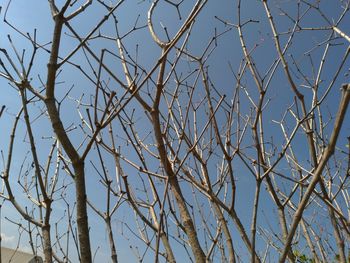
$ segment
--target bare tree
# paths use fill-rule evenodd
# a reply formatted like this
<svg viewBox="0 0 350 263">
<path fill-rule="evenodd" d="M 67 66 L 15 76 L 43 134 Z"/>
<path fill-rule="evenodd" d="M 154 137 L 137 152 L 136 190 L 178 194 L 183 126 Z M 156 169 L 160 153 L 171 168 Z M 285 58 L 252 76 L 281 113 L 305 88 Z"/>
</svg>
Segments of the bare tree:
<svg viewBox="0 0 350 263">
<path fill-rule="evenodd" d="M 21 234 L 19 240 L 27 239 L 34 254 L 43 254 L 46 262 L 98 262 L 106 252 L 103 242 L 108 244 L 110 261 L 169 262 L 309 262 L 349 262 L 349 229 L 350 122 L 346 113 L 350 98 L 349 69 L 350 38 L 345 25 L 349 23 L 350 0 L 341 0 L 330 3 L 326 1 L 244 1 L 173 0 L 135 1 L 50 0 L 35 7 L 17 0 L 8 0 L 0 10 L 3 19 L 1 25 L 8 34 L 6 41 L 0 42 L 0 73 L 4 100 L 0 101 L 1 149 L 3 165 L 1 198 L 18 213 L 5 216 L 7 222 L 17 226 Z M 19 17 L 28 8 L 37 17 L 28 19 L 28 25 L 21 23 Z M 37 18 L 49 26 L 32 26 Z M 101 229 L 105 230 L 106 240 L 99 237 Z M 126 254 L 135 256 L 135 260 L 128 259 Z"/>
</svg>

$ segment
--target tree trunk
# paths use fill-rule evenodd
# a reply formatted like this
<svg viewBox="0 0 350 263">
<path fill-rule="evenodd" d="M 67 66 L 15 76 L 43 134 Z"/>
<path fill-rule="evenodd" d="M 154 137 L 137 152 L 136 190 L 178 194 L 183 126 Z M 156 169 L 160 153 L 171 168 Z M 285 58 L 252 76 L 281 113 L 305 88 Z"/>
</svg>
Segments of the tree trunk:
<svg viewBox="0 0 350 263">
<path fill-rule="evenodd" d="M 52 263 L 52 257 L 53 257 L 52 253 L 51 240 L 50 229 L 50 225 L 48 224 L 44 226 L 43 225 L 42 230 L 43 243 L 44 257 L 44 262 L 47 263 Z"/>
<path fill-rule="evenodd" d="M 79 241 L 81 257 L 81 262 L 88 263 L 92 262 L 91 255 L 90 241 L 89 234 L 88 218 L 87 213 L 87 206 L 86 189 L 85 182 L 84 163 L 85 162 L 81 161 L 73 165 L 75 172 L 76 199 L 77 209 L 76 214 L 77 212 L 77 221 Z"/>
<path fill-rule="evenodd" d="M 169 183 L 177 204 L 182 222 L 192 250 L 194 256 L 197 263 L 205 262 L 206 257 L 201 247 L 197 236 L 197 232 L 194 226 L 192 219 L 188 210 L 179 184 L 176 175 L 175 175 L 168 158 L 166 152 L 160 128 L 159 111 L 155 109 L 152 113 L 152 120 L 156 139 L 157 143 L 157 147 L 160 157 L 161 164 L 162 164 L 169 179 Z"/>
<path fill-rule="evenodd" d="M 75 175 L 76 196 L 77 212 L 77 216 L 78 236 L 80 248 L 81 262 L 88 263 L 92 262 L 91 255 L 91 250 L 89 236 L 89 232 L 87 212 L 86 199 L 85 172 L 84 174 L 84 162 L 80 157 L 70 140 L 65 130 L 58 111 L 54 94 L 56 77 L 58 56 L 61 36 L 64 19 L 63 15 L 55 15 L 55 26 L 53 36 L 50 59 L 48 65 L 48 69 L 45 104 L 51 121 L 51 124 L 56 135 L 61 144 L 71 161 L 74 169 Z"/>
<path fill-rule="evenodd" d="M 109 215 L 107 215 L 107 217 L 105 219 L 107 227 L 107 229 L 109 240 L 110 247 L 111 253 L 111 258 L 113 263 L 118 263 L 118 260 L 116 250 L 115 244 L 113 236 L 113 233 L 111 225 L 111 220 Z"/>
</svg>

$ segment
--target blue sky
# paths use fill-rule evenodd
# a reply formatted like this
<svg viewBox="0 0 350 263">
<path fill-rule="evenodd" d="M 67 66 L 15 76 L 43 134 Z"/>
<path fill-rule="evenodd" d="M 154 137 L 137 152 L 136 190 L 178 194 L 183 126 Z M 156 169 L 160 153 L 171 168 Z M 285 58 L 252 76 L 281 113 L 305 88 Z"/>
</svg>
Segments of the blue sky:
<svg viewBox="0 0 350 263">
<path fill-rule="evenodd" d="M 226 94 L 228 104 L 233 97 L 236 81 L 230 69 L 230 64 L 235 74 L 238 71 L 243 55 L 237 30 L 221 22 L 237 23 L 236 1 L 222 0 L 209 2 L 196 20 L 187 49 L 196 55 L 200 55 L 214 34 L 229 30 L 217 39 L 217 46 L 206 63 L 211 80 L 220 94 Z M 257 45 L 251 54 L 260 73 L 266 72 L 277 57 L 270 28 L 261 1 L 249 0 L 242 3 L 242 20 L 257 19 L 260 23 L 249 23 L 243 28 L 249 51 Z M 61 99 L 74 84 L 68 98 L 61 104 L 61 112 L 66 127 L 77 126 L 69 135 L 75 145 L 79 145 L 84 134 L 78 126 L 80 119 L 76 109 L 76 100 L 84 93 L 83 102 L 89 103 L 94 92 L 95 86 L 73 66 L 66 65 L 58 77 L 57 94 Z M 32 33 L 36 27 L 38 43 L 45 44 L 51 42 L 53 23 L 47 1 L 35 0 L 31 1 L 13 0 L 7 14 L 10 23 L 23 32 Z M 267 95 L 270 101 L 264 112 L 265 138 L 272 138 L 278 150 L 284 142 L 280 128 L 273 120 L 280 120 L 286 108 L 293 104 L 293 95 L 280 65 L 270 83 Z M 312 83 L 315 74 L 312 70 L 312 62 L 317 69 L 325 47 L 324 40 L 330 35 L 330 30 L 312 31 L 297 32 L 288 51 L 287 61 L 291 64 L 295 59 Z M 121 262 L 136 262 L 137 258 L 133 254 L 129 244 L 140 247 L 140 251 L 145 252 L 143 244 L 129 231 L 123 222 L 127 222 L 131 228 L 135 227 L 135 216 L 128 205 L 124 203 L 117 211 L 113 219 L 115 229 L 117 252 Z M 237 184 L 236 208 L 246 229 L 250 228 L 251 206 L 254 196 L 255 180 L 239 160 L 233 159 Z M 136 48 L 138 48 L 138 60 L 144 69 L 150 70 L 157 61 L 161 52 L 159 48 L 152 40 L 147 28 L 141 28 L 124 38 L 124 44 L 132 57 L 136 58 Z M 6 110 L 0 120 L 0 149 L 6 153 L 14 118 L 20 108 L 20 99 L 17 91 L 10 87 L 4 79 L 0 78 L 0 105 L 6 105 Z M 147 12 L 151 1 L 126 1 L 115 14 L 117 18 L 120 33 L 124 34 L 132 28 L 137 20 L 136 26 L 144 26 L 147 21 Z M 15 147 L 15 154 L 12 167 L 13 177 L 11 181 L 19 200 L 24 204 L 29 204 L 16 182 L 22 162 L 26 168 L 30 166 L 30 155 L 23 121 L 20 121 Z M 31 105 L 31 116 L 39 150 L 39 156 L 43 163 L 48 155 L 52 133 L 50 125 L 45 115 L 41 116 L 43 105 L 39 102 Z M 105 189 L 99 182 L 99 178 L 89 161 L 99 166 L 96 151 L 92 151 L 86 162 L 88 197 L 102 211 L 105 207 Z M 322 76 L 321 94 L 326 90 L 349 44 L 341 38 L 333 39 Z M 97 258 L 107 261 L 109 254 L 106 231 L 102 220 L 89 209 L 89 217 L 92 245 Z M 322 108 L 326 120 L 331 120 L 326 132 L 331 135 L 333 119 L 340 97 L 340 84 L 349 82 L 349 61 L 347 60 Z M 154 14 L 156 32 L 161 32 L 162 25 L 166 25 L 171 36 L 175 34 L 183 21 L 178 19 L 176 9 L 161 1 Z M 105 14 L 105 9 L 95 1 L 82 15 L 72 21 L 72 26 L 83 36 L 87 35 Z M 279 232 L 275 209 L 267 192 L 263 186 L 259 211 L 259 225 L 266 229 L 270 226 Z M 280 15 L 283 9 L 293 16 L 297 14 L 296 4 L 292 1 L 276 1 L 271 3 L 278 31 L 282 32 L 290 30 L 293 24 L 288 17 Z M 2 209 L 2 225 L 3 245 L 14 246 L 17 237 L 16 226 L 4 219 L 5 216 L 16 220 L 19 216 L 9 203 L 5 203 Z M 6 37 L 9 33 L 18 49 L 26 48 L 28 56 L 30 52 L 30 43 L 3 22 L 0 22 L 0 48 L 11 49 Z M 130 113 L 135 109 L 136 128 L 140 137 L 148 136 L 146 142 L 152 143 L 151 128 L 146 115 L 136 102 L 132 102 L 126 109 Z M 39 50 L 32 71 L 32 84 L 40 90 L 42 78 L 45 84 L 46 66 L 49 54 Z M 293 144 L 299 160 L 309 170 L 309 153 L 305 149 L 306 139 L 300 130 Z M 328 18 L 337 20 L 342 10 L 338 1 L 321 1 L 321 8 Z M 305 27 L 328 26 L 317 11 L 310 11 L 302 18 L 301 25 Z M 136 155 L 126 141 L 126 135 L 118 131 L 116 135 L 117 145 L 121 147 L 121 153 L 132 161 L 138 162 Z M 63 58 L 79 44 L 65 28 L 60 53 Z M 117 53 L 115 42 L 108 40 L 91 40 L 88 45 L 98 54 L 103 47 Z M 242 84 L 253 98 L 257 98 L 259 93 L 250 74 L 246 73 L 242 79 Z M 303 87 L 306 83 L 292 66 L 294 80 L 304 93 L 309 107 L 312 96 L 311 90 Z M 129 176 L 134 188 L 143 185 L 135 170 L 128 163 L 123 163 L 123 168 Z M 93 72 L 86 60 L 83 52 L 79 51 L 71 58 L 71 62 L 81 65 L 93 77 Z M 120 61 L 108 54 L 106 60 L 117 76 L 124 80 Z M 346 118 L 339 140 L 339 147 L 345 150 L 346 138 L 350 133 L 350 121 Z M 116 36 L 113 22 L 110 18 L 101 28 L 100 33 L 106 36 Z M 177 64 L 180 71 L 185 75 L 199 65 L 189 62 L 184 59 Z M 53 222 L 57 221 L 63 214 L 66 206 L 58 199 L 54 206 Z M 104 71 L 103 78 L 120 97 L 123 91 Z M 106 168 L 110 174 L 114 176 L 113 157 L 103 152 Z M 242 113 L 247 117 L 250 113 L 251 105 L 248 98 L 242 95 Z M 246 263 L 247 251 L 239 238 L 236 250 L 240 253 L 242 261 Z M 209 163 L 209 170 L 215 175 L 221 159 L 213 157 Z M 195 2 L 191 0 L 183 3 L 180 8 L 184 18 Z M 247 153 L 253 153 L 250 131 L 243 142 Z M 350 19 L 347 15 L 338 28 L 350 35 L 348 24 Z M 181 183 L 186 199 L 193 201 L 192 189 Z M 208 117 L 202 110 L 198 120 L 199 126 L 204 127 Z M 265 250 L 264 239 L 259 235 L 257 243 L 260 254 Z M 225 112 L 220 110 L 218 114 L 218 121 L 223 128 L 225 124 Z M 65 193 L 70 201 L 74 196 L 74 187 L 70 184 Z M 173 240 L 174 251 L 180 255 L 185 253 L 184 249 Z M 193 100 L 197 103 L 205 93 L 200 87 Z M 71 181 L 62 169 L 60 183 L 66 183 Z M 278 168 L 290 176 L 286 162 L 282 162 Z M 145 262 L 153 262 L 152 252 L 146 252 Z M 202 205 L 209 206 L 204 197 L 196 193 Z M 150 158 L 149 165 L 156 170 L 157 161 Z M 140 90 L 147 101 L 147 84 Z M 230 228 L 233 236 L 239 236 L 231 221 Z M 2 4 L 1 19 L 4 17 L 7 0 Z M 170 91 L 176 85 L 172 78 L 168 83 Z M 27 238 L 23 235 L 22 248 L 26 249 Z M 294 128 L 293 118 L 288 118 L 290 129 Z M 319 220 L 318 224 L 329 223 L 326 217 Z M 288 37 L 283 35 L 280 39 L 282 44 L 286 43 Z M 99 65 L 91 59 L 95 71 Z M 60 220 L 59 226 L 63 230 L 66 226 Z M 194 76 L 190 76 L 188 82 L 193 84 Z M 182 104 L 186 105 L 188 98 L 184 96 Z M 271 252 L 271 258 L 276 260 L 276 253 Z M 302 4 L 302 11 L 307 10 L 306 4 Z M 309 211 L 311 217 L 316 208 Z M 283 184 L 278 177 L 277 184 Z M 116 129 L 120 128 L 120 124 L 115 124 Z M 165 40 L 165 34 L 159 34 Z M 127 238 L 120 235 L 122 231 Z M 319 44 L 319 48 L 311 50 Z"/>
</svg>

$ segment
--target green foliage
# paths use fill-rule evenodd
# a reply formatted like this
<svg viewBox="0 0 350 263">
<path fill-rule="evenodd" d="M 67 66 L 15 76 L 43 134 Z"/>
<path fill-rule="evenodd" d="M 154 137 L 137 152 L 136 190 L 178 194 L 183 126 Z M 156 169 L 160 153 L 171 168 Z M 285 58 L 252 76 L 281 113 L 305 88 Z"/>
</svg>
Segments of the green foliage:
<svg viewBox="0 0 350 263">
<path fill-rule="evenodd" d="M 304 254 L 297 250 L 294 250 L 293 253 L 294 254 L 296 258 L 296 262 L 303 263 L 311 263 L 315 262 L 313 258 L 310 257 L 305 254 Z"/>
<path fill-rule="evenodd" d="M 316 261 L 313 258 L 303 253 L 302 253 L 298 250 L 294 250 L 293 253 L 296 258 L 295 260 L 297 260 L 294 262 L 303 263 L 313 263 Z M 332 263 L 336 263 L 340 262 L 340 258 L 339 254 L 335 254 L 334 259 L 332 262 Z M 348 254 L 347 262 L 350 263 L 350 250 Z"/>
</svg>

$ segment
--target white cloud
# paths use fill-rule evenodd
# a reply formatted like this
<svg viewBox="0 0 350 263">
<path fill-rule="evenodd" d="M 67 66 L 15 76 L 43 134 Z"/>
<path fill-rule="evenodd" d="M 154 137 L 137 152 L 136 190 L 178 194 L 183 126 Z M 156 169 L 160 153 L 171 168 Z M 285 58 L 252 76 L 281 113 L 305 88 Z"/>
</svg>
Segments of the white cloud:
<svg viewBox="0 0 350 263">
<path fill-rule="evenodd" d="M 7 247 L 11 247 L 15 246 L 16 237 L 13 235 L 8 235 L 5 233 L 1 233 L 1 242 L 3 246 Z"/>
<path fill-rule="evenodd" d="M 32 248 L 28 246 L 21 246 L 20 249 L 22 252 L 26 252 L 31 254 L 32 252 L 33 254 Z"/>
</svg>

